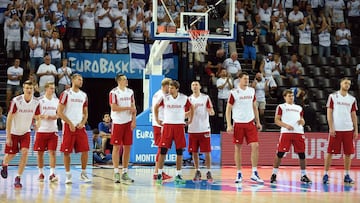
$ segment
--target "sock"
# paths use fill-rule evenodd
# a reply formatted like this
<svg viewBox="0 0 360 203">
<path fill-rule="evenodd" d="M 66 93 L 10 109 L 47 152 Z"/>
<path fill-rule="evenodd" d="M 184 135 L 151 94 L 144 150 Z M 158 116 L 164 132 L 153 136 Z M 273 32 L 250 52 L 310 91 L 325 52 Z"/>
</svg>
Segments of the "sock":
<svg viewBox="0 0 360 203">
<path fill-rule="evenodd" d="M 22 176 L 18 173 L 16 177 L 20 177 Z"/>
<path fill-rule="evenodd" d="M 65 173 L 67 174 L 65 175 L 71 175 L 70 171 L 69 171 Z"/>
<path fill-rule="evenodd" d="M 158 169 L 158 174 L 162 174 L 163 173 L 163 169 Z"/>
<path fill-rule="evenodd" d="M 123 168 L 122 171 L 123 174 L 128 172 L 128 168 Z"/>
<path fill-rule="evenodd" d="M 43 174 L 44 172 L 43 173 L 43 168 L 38 168 L 39 170 L 39 174 Z"/>
<path fill-rule="evenodd" d="M 209 168 L 208 171 L 209 172 L 211 173 L 211 170 Z"/>
<path fill-rule="evenodd" d="M 277 175 L 279 168 L 273 168 L 273 174 Z"/>
<path fill-rule="evenodd" d="M 200 171 L 199 167 L 198 169 L 197 167 L 196 171 Z"/>
<path fill-rule="evenodd" d="M 349 175 L 350 171 L 349 170 L 345 170 L 345 175 Z"/>
<path fill-rule="evenodd" d="M 237 170 L 237 173 L 240 174 L 242 173 L 241 170 Z"/>
<path fill-rule="evenodd" d="M 181 175 L 181 170 L 176 170 L 176 176 L 179 175 Z"/>
<path fill-rule="evenodd" d="M 252 172 L 254 172 L 252 173 L 257 172 L 257 167 L 252 167 Z"/>
<path fill-rule="evenodd" d="M 301 171 L 301 176 L 302 176 L 306 175 L 306 171 L 307 170 L 303 169 Z"/>
<path fill-rule="evenodd" d="M 324 175 L 328 175 L 328 171 L 325 170 L 324 173 Z"/>
<path fill-rule="evenodd" d="M 107 50 L 107 42 L 105 41 L 103 41 L 102 50 Z"/>
<path fill-rule="evenodd" d="M 114 168 L 114 173 L 119 173 L 119 168 Z"/>
<path fill-rule="evenodd" d="M 55 168 L 50 168 L 50 174 L 55 174 Z"/>
<path fill-rule="evenodd" d="M 86 169 L 82 169 L 82 172 L 80 173 L 86 174 Z"/>
</svg>

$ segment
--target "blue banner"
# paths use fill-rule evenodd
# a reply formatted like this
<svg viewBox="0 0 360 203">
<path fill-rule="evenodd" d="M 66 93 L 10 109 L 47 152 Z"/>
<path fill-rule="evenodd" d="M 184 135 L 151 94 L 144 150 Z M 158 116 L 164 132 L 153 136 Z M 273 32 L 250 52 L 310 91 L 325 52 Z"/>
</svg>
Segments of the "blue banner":
<svg viewBox="0 0 360 203">
<path fill-rule="evenodd" d="M 143 79 L 143 69 L 138 69 L 130 68 L 130 54 L 112 54 L 90 53 L 81 53 L 69 52 L 67 55 L 70 62 L 70 68 L 76 72 L 81 74 L 84 78 L 113 78 L 119 73 L 124 74 L 130 79 Z M 163 74 L 167 77 L 174 79 L 178 79 L 178 56 L 174 55 L 173 57 L 174 63 L 174 67 L 170 69 L 163 70 Z"/>
</svg>

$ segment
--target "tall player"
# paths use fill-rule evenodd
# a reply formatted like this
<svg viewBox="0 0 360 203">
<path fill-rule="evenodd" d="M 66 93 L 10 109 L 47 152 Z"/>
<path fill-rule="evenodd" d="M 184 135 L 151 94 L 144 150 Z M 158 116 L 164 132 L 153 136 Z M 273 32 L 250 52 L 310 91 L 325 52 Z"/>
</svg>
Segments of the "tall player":
<svg viewBox="0 0 360 203">
<path fill-rule="evenodd" d="M 189 143 L 188 150 L 192 155 L 196 172 L 193 180 L 196 181 L 201 181 L 201 174 L 199 166 L 199 155 L 198 151 L 205 153 L 205 162 L 207 170 L 206 177 L 209 182 L 213 181 L 212 175 L 210 170 L 211 166 L 211 155 L 210 130 L 209 115 L 211 116 L 215 115 L 212 103 L 208 95 L 200 93 L 201 86 L 198 81 L 193 81 L 191 84 L 191 89 L 193 93 L 189 98 L 190 102 L 194 107 L 194 113 L 192 123 L 188 127 L 189 139 Z"/>
<path fill-rule="evenodd" d="M 85 125 L 87 121 L 88 117 L 88 101 L 87 94 L 80 89 L 83 84 L 83 77 L 79 74 L 73 74 L 71 78 L 72 80 L 72 87 L 62 92 L 59 102 L 58 109 L 58 116 L 62 119 L 63 123 L 63 138 L 61 146 L 61 150 L 64 154 L 64 161 L 66 176 L 65 184 L 72 184 L 72 176 L 70 170 L 70 165 L 71 159 L 70 155 L 73 150 L 77 153 L 81 152 L 81 163 L 82 171 L 80 176 L 80 180 L 84 182 L 91 182 L 86 173 L 86 169 L 88 158 L 89 145 L 88 141 L 88 137 L 85 129 Z"/>
<path fill-rule="evenodd" d="M 28 157 L 28 152 L 30 144 L 30 130 L 34 115 L 36 120 L 36 129 L 39 125 L 40 117 L 39 105 L 39 101 L 33 96 L 34 87 L 31 81 L 25 81 L 23 84 L 23 90 L 24 94 L 18 96 L 12 99 L 7 118 L 6 127 L 6 139 L 5 154 L 4 159 L 2 165 L 1 176 L 6 179 L 8 175 L 7 168 L 9 163 L 15 156 L 20 150 L 21 156 L 18 167 L 18 172 L 15 178 L 15 182 L 14 184 L 15 188 L 21 188 L 22 186 L 21 181 L 20 183 L 22 173 L 23 173 Z"/>
<path fill-rule="evenodd" d="M 287 151 L 288 152 L 290 150 L 290 146 L 293 145 L 294 147 L 295 153 L 298 153 L 300 166 L 301 170 L 301 182 L 307 184 L 312 184 L 311 180 L 306 176 L 305 143 L 304 129 L 305 121 L 303 117 L 304 112 L 301 106 L 294 104 L 294 95 L 292 90 L 288 89 L 283 91 L 283 95 L 285 103 L 278 105 L 276 109 L 275 118 L 275 124 L 281 127 L 280 134 L 281 132 L 277 151 L 277 155 L 275 157 L 273 168 L 273 173 L 270 182 L 274 184 L 276 183 L 276 179 L 281 160 Z"/>
<path fill-rule="evenodd" d="M 40 116 L 41 122 L 39 127 L 36 133 L 36 137 L 34 145 L 34 151 L 38 151 L 37 162 L 38 160 L 39 176 L 39 181 L 43 182 L 45 178 L 43 169 L 44 165 L 44 152 L 48 150 L 49 155 L 50 159 L 50 169 L 49 182 L 56 182 L 59 178 L 55 175 L 56 157 L 55 153 L 57 147 L 58 137 L 57 114 L 57 107 L 59 102 L 58 98 L 54 97 L 55 89 L 55 85 L 52 81 L 45 84 L 45 95 L 39 98 Z"/>
<path fill-rule="evenodd" d="M 159 90 L 153 95 L 152 100 L 152 122 L 154 137 L 154 144 L 159 147 L 159 145 L 161 138 L 162 130 L 162 126 L 158 123 L 156 121 L 154 110 L 155 106 L 159 101 L 159 100 L 165 96 L 169 93 L 169 85 L 172 80 L 169 78 L 164 78 L 161 83 L 161 89 Z M 155 169 L 153 177 L 154 180 L 156 180 L 158 175 L 158 161 L 160 154 L 160 148 L 159 148 L 156 156 L 155 165 Z M 159 107 L 159 119 L 162 123 L 164 117 L 163 106 Z M 171 176 L 170 176 L 164 172 L 162 172 L 162 176 L 163 180 L 171 179 L 173 177 Z"/>
<path fill-rule="evenodd" d="M 258 109 L 256 106 L 255 90 L 249 86 L 249 75 L 245 72 L 239 73 L 239 88 L 233 89 L 230 94 L 227 105 L 226 110 L 227 132 L 233 132 L 233 142 L 235 145 L 235 150 L 234 154 L 237 171 L 237 175 L 235 183 L 242 183 L 241 160 L 242 160 L 241 151 L 244 138 L 251 147 L 251 155 L 252 171 L 251 180 L 261 184 L 265 183 L 259 176 L 257 171 L 258 155 L 259 146 L 258 141 L 258 136 L 257 129 L 261 130 L 262 127 L 260 123 Z M 233 118 L 234 127 L 232 126 L 231 121 L 231 113 Z"/>
<path fill-rule="evenodd" d="M 330 166 L 333 154 L 341 154 L 341 148 L 343 148 L 344 160 L 344 167 L 345 171 L 344 182 L 346 184 L 354 184 L 354 182 L 350 176 L 351 159 L 350 155 L 355 153 L 354 146 L 354 142 L 358 137 L 358 123 L 356 113 L 357 109 L 358 111 L 356 98 L 348 93 L 351 85 L 351 80 L 347 78 L 342 78 L 340 84 L 340 90 L 336 92 L 329 95 L 327 103 L 327 117 L 329 129 L 329 134 L 327 154 L 325 161 L 325 173 L 323 177 L 323 183 L 328 185 L 329 181 L 328 171 Z"/>
<path fill-rule="evenodd" d="M 192 123 L 194 108 L 187 96 L 179 92 L 180 84 L 176 81 L 172 81 L 169 86 L 169 94 L 159 100 L 159 103 L 156 104 L 154 110 L 156 122 L 163 126 L 163 133 L 161 137 L 160 146 L 160 154 L 158 164 L 159 165 L 157 183 L 160 184 L 162 183 L 162 175 L 165 158 L 167 152 L 171 147 L 173 141 L 175 142 L 177 158 L 176 159 L 176 172 L 175 183 L 183 184 L 186 182 L 183 178 L 181 173 L 182 161 L 183 150 L 186 146 L 185 133 L 185 112 L 189 111 L 188 116 L 188 124 Z M 162 105 L 164 109 L 164 120 L 160 122 L 159 115 L 159 109 Z"/>
<path fill-rule="evenodd" d="M 128 172 L 128 165 L 130 157 L 130 152 L 131 146 L 133 142 L 132 135 L 132 131 L 136 126 L 136 111 L 134 95 L 133 90 L 127 87 L 128 85 L 128 81 L 126 76 L 122 74 L 118 74 L 115 79 L 118 85 L 110 91 L 109 98 L 109 102 L 111 109 L 111 116 L 113 123 L 112 122 L 111 139 L 110 143 L 113 145 L 112 157 L 114 170 L 114 179 L 115 183 L 120 183 L 120 178 L 123 183 L 131 183 L 135 181 L 129 177 Z M 121 144 L 123 147 L 123 157 L 122 161 L 123 167 L 121 178 L 119 171 L 119 153 Z"/>
</svg>

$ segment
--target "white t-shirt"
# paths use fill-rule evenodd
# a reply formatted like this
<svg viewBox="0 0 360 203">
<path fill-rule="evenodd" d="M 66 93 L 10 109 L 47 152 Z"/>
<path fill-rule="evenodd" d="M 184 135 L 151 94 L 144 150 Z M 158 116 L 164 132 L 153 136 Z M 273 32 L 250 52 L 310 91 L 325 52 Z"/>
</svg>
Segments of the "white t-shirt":
<svg viewBox="0 0 360 203">
<path fill-rule="evenodd" d="M 76 126 L 76 125 L 80 124 L 83 118 L 83 108 L 88 106 L 88 101 L 87 94 L 84 92 L 80 90 L 77 92 L 73 91 L 71 87 L 68 89 L 63 91 L 60 97 L 59 103 L 65 105 L 64 113 L 67 118 L 72 122 L 72 124 Z"/>
<path fill-rule="evenodd" d="M 271 19 L 270 16 L 271 18 L 272 12 L 272 8 L 270 7 L 269 6 L 266 10 L 262 8 L 259 9 L 259 13 L 261 20 L 262 21 L 266 21 L 264 22 L 269 23 Z"/>
<path fill-rule="evenodd" d="M 174 99 L 172 95 L 165 95 L 167 96 L 161 98 L 159 102 L 159 106 L 163 106 L 164 110 L 164 118 L 163 123 L 166 124 L 185 124 L 185 113 L 190 107 L 192 105 L 189 100 L 187 96 L 181 93 L 178 93 L 177 97 L 175 98 Z"/>
<path fill-rule="evenodd" d="M 93 12 L 86 12 L 81 16 L 82 22 L 83 20 L 82 29 L 95 29 L 95 16 Z"/>
<path fill-rule="evenodd" d="M 302 107 L 298 105 L 294 104 L 290 104 L 284 103 L 283 104 L 279 104 L 276 109 L 276 115 L 281 116 L 281 121 L 287 124 L 292 126 L 295 129 L 293 130 L 289 130 L 283 127 L 282 126 L 280 132 L 283 133 L 293 133 L 304 134 L 304 130 L 303 126 L 298 124 L 298 121 L 302 118 L 304 113 Z"/>
<path fill-rule="evenodd" d="M 243 22 L 247 21 L 245 19 L 245 11 L 242 7 L 242 9 L 237 9 L 236 7 L 236 21 L 239 22 Z"/>
<path fill-rule="evenodd" d="M 228 73 L 233 74 L 237 74 L 240 70 L 241 72 L 241 66 L 239 61 L 237 60 L 233 61 L 233 59 L 229 58 L 228 58 L 223 62 L 223 66 L 227 71 Z"/>
<path fill-rule="evenodd" d="M 99 23 L 99 27 L 106 28 L 111 28 L 112 26 L 112 22 L 110 18 L 108 16 L 104 16 L 101 20 L 100 18 L 98 19 Z M 108 11 L 103 8 L 101 8 L 98 13 L 98 16 L 101 16 L 105 14 Z M 110 9 L 109 7 L 108 9 Z"/>
<path fill-rule="evenodd" d="M 292 10 L 289 14 L 288 19 L 292 21 L 298 21 L 303 19 L 304 17 L 303 13 L 300 11 L 299 11 L 295 14 L 294 10 L 293 12 Z"/>
<path fill-rule="evenodd" d="M 20 22 L 18 21 L 14 22 L 13 21 L 9 27 L 8 25 L 8 35 L 7 37 L 8 41 L 19 41 L 20 43 L 21 37 L 21 31 Z"/>
<path fill-rule="evenodd" d="M 294 4 L 293 0 L 284 0 L 282 1 L 283 5 L 283 8 L 293 8 L 293 4 Z"/>
<path fill-rule="evenodd" d="M 272 78 L 272 70 L 273 66 L 272 65 L 272 61 L 271 61 L 268 59 L 264 59 L 264 73 L 265 73 L 264 77 L 267 79 Z"/>
<path fill-rule="evenodd" d="M 59 79 L 58 84 L 69 85 L 71 84 L 71 80 L 69 76 L 65 75 L 63 77 Z M 60 74 L 67 72 L 70 76 L 72 73 L 72 72 L 71 68 L 67 67 L 66 68 L 60 67 L 60 69 L 59 67 L 57 71 L 59 75 Z"/>
<path fill-rule="evenodd" d="M 116 46 L 117 50 L 124 49 L 128 47 L 129 45 L 128 38 L 128 34 L 127 36 L 126 32 L 123 32 L 125 30 L 119 26 L 117 27 L 118 31 L 122 32 L 119 36 L 119 34 L 116 34 L 117 43 Z"/>
<path fill-rule="evenodd" d="M 55 41 L 53 38 L 49 39 L 50 46 L 51 48 L 50 55 L 52 59 L 61 59 L 61 55 L 60 48 L 61 43 L 60 39 L 55 39 Z M 56 49 L 53 49 L 54 48 Z"/>
<path fill-rule="evenodd" d="M 336 32 L 336 36 L 338 36 L 342 37 L 347 36 L 345 35 L 351 36 L 351 33 L 349 29 L 343 29 L 345 30 L 339 29 L 337 29 Z M 336 44 L 341 45 L 349 45 L 349 40 L 347 39 L 342 39 L 336 42 L 338 43 Z"/>
<path fill-rule="evenodd" d="M 10 107 L 9 112 L 13 113 L 14 115 L 12 122 L 11 130 L 11 134 L 21 136 L 30 131 L 31 123 L 32 125 L 33 117 L 34 115 L 38 115 L 40 114 L 39 105 L 39 101 L 34 97 L 32 97 L 30 101 L 26 102 L 24 98 L 24 95 L 20 95 L 12 99 Z"/>
<path fill-rule="evenodd" d="M 44 96 L 41 96 L 39 99 L 40 109 L 40 113 L 41 115 L 56 116 L 57 114 L 57 109 L 59 101 L 59 99 L 55 97 L 49 99 Z M 57 120 L 47 119 L 42 119 L 40 123 L 40 128 L 39 126 L 38 132 L 56 132 L 58 131 Z"/>
<path fill-rule="evenodd" d="M 309 25 L 306 25 L 304 29 L 303 30 L 299 29 L 299 44 L 309 44 L 313 43 L 311 41 L 311 30 Z"/>
<path fill-rule="evenodd" d="M 31 38 L 31 36 L 29 32 L 34 30 L 35 29 L 35 25 L 33 21 L 26 21 L 23 28 L 23 37 L 22 41 L 28 42 Z"/>
<path fill-rule="evenodd" d="M 130 20 L 130 27 L 131 27 L 135 26 L 136 28 L 134 30 L 130 32 L 130 36 L 134 39 L 140 40 L 143 39 L 143 21 L 136 22 L 136 20 Z"/>
<path fill-rule="evenodd" d="M 153 96 L 152 99 L 152 126 L 156 126 L 161 127 L 156 121 L 155 116 L 155 105 L 159 103 L 162 98 L 166 96 L 160 88 Z M 158 110 L 158 117 L 160 121 L 163 121 L 164 117 L 164 110 L 163 106 L 160 106 Z"/>
<path fill-rule="evenodd" d="M 218 89 L 218 98 L 221 99 L 228 99 L 230 92 L 230 88 L 229 84 L 226 84 L 223 89 Z M 226 78 L 218 78 L 217 81 L 217 87 L 221 86 L 226 83 Z M 232 83 L 231 79 L 229 79 L 229 82 Z"/>
<path fill-rule="evenodd" d="M 23 68 L 19 67 L 15 68 L 16 67 L 12 66 L 8 68 L 7 71 L 7 75 L 13 75 L 11 76 L 17 75 L 15 76 L 23 75 Z M 8 78 L 7 83 L 7 84 L 12 85 L 20 85 L 20 80 L 9 80 Z"/>
<path fill-rule="evenodd" d="M 271 62 L 272 68 L 273 69 L 274 69 L 276 70 L 272 71 L 272 75 L 275 76 L 280 76 L 281 75 L 279 71 L 276 69 L 275 69 L 277 65 L 278 66 L 279 66 L 280 71 L 284 70 L 283 69 L 282 64 L 281 62 L 275 63 L 277 62 L 273 61 Z"/>
<path fill-rule="evenodd" d="M 191 103 L 194 107 L 195 109 L 193 117 L 192 123 L 188 125 L 188 133 L 201 133 L 210 132 L 210 128 L 209 117 L 208 109 L 213 107 L 212 103 L 208 95 L 203 94 L 201 93 L 197 98 L 193 95 L 190 96 L 189 99 Z"/>
<path fill-rule="evenodd" d="M 228 101 L 228 103 L 233 105 L 232 108 L 232 118 L 235 123 L 248 123 L 254 120 L 255 116 L 253 108 L 253 104 L 256 100 L 255 92 L 254 88 L 248 87 L 247 86 L 245 90 L 238 88 L 231 90 L 230 95 Z"/>
<path fill-rule="evenodd" d="M 354 1 L 354 2 L 350 0 L 349 2 L 348 0 L 347 7 L 349 9 L 348 16 L 350 16 L 355 17 L 360 16 L 360 1 L 358 0 Z"/>
<path fill-rule="evenodd" d="M 116 17 L 122 16 L 122 18 L 125 22 L 125 25 L 127 25 L 127 20 L 128 10 L 126 9 L 119 10 L 118 8 L 113 8 L 112 10 L 111 8 L 110 15 L 115 18 Z M 114 28 L 118 28 L 119 27 L 120 19 L 119 19 L 114 22 Z"/>
<path fill-rule="evenodd" d="M 34 36 L 31 39 L 33 44 L 35 45 L 36 43 L 35 49 L 30 49 L 30 57 L 44 57 L 44 50 L 41 45 L 43 40 L 43 38 Z"/>
<path fill-rule="evenodd" d="M 112 104 L 116 104 L 121 107 L 131 107 L 134 102 L 134 95 L 133 90 L 129 89 L 130 88 L 125 88 L 125 90 L 122 90 L 118 87 L 114 87 L 110 92 L 109 96 L 110 100 L 109 103 Z M 111 117 L 114 124 L 122 124 L 130 122 L 132 119 L 132 114 L 129 109 L 128 111 L 111 111 Z"/>
<path fill-rule="evenodd" d="M 319 39 L 319 45 L 326 47 L 329 47 L 331 44 L 331 34 L 326 30 L 323 31 L 318 35 Z"/>
<path fill-rule="evenodd" d="M 255 91 L 256 101 L 260 102 L 264 102 L 266 101 L 265 92 L 266 82 L 265 78 L 262 78 L 262 80 L 260 82 L 255 79 L 256 81 Z"/>
<path fill-rule="evenodd" d="M 356 98 L 349 94 L 345 95 L 347 96 L 342 96 L 338 90 L 337 92 L 330 94 L 328 98 L 327 104 L 327 108 L 333 109 L 333 123 L 335 131 L 352 131 L 353 129 L 353 123 L 351 117 L 351 112 L 353 111 L 357 111 L 358 109 L 357 105 Z"/>
<path fill-rule="evenodd" d="M 37 74 L 46 73 L 48 71 L 52 72 L 53 73 L 57 74 L 56 67 L 52 64 L 47 65 L 47 64 L 44 63 L 40 65 L 37 71 Z M 39 86 L 42 87 L 48 82 L 55 82 L 55 78 L 54 75 L 44 75 L 40 77 L 39 82 Z"/>
</svg>

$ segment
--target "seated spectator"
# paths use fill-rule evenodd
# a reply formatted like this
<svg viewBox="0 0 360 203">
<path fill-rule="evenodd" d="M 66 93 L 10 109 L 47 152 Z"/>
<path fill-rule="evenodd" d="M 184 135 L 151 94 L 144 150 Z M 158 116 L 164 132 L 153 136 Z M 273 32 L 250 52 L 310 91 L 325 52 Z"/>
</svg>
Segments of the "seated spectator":
<svg viewBox="0 0 360 203">
<path fill-rule="evenodd" d="M 39 85 L 40 95 L 43 95 L 45 91 L 45 85 L 47 82 L 51 82 L 55 83 L 55 80 L 57 76 L 57 72 L 56 67 L 52 64 L 51 63 L 51 58 L 49 54 L 46 54 L 44 58 L 44 63 L 40 65 L 38 70 L 37 73 L 36 73 L 39 78 Z"/>
<path fill-rule="evenodd" d="M 283 69 L 281 59 L 279 53 L 275 53 L 274 55 L 274 59 L 271 64 L 272 68 L 272 74 L 273 78 L 278 78 L 283 77 Z"/>
<path fill-rule="evenodd" d="M 345 22 L 341 22 L 340 25 L 339 29 L 336 30 L 336 34 L 337 48 L 338 55 L 341 57 L 345 57 L 347 65 L 348 63 L 349 65 L 351 54 L 349 44 L 351 40 L 351 34 L 350 30 L 345 27 Z"/>
<path fill-rule="evenodd" d="M 303 78 L 302 75 L 303 71 L 302 70 L 302 64 L 299 62 L 298 61 L 297 55 L 294 53 L 293 55 L 292 53 L 291 59 L 292 60 L 288 61 L 285 68 L 286 76 L 287 77 L 290 79 L 297 78 Z"/>
<path fill-rule="evenodd" d="M 0 105 L 0 130 L 5 130 L 6 128 L 6 124 L 7 118 L 3 113 L 3 109 Z"/>
<path fill-rule="evenodd" d="M 111 153 L 112 149 L 112 145 L 110 145 L 111 131 L 111 119 L 109 114 L 107 113 L 105 113 L 103 117 L 103 121 L 98 124 L 98 127 L 101 139 L 102 139 L 102 148 L 104 151 L 109 150 Z"/>
<path fill-rule="evenodd" d="M 232 79 L 231 75 L 227 73 L 226 69 L 221 69 L 219 76 L 218 80 L 217 78 L 218 97 L 218 113 L 219 117 L 222 117 L 222 120 L 225 125 L 225 116 L 224 116 L 226 108 L 228 98 L 230 94 L 230 91 L 233 87 Z"/>
<path fill-rule="evenodd" d="M 280 21 L 279 25 L 279 29 L 275 32 L 275 39 L 276 45 L 280 48 L 278 49 L 282 49 L 282 47 L 289 46 L 291 46 L 290 39 L 291 41 L 291 36 L 289 31 L 286 29 L 285 24 L 283 21 Z"/>
<path fill-rule="evenodd" d="M 85 49 L 89 49 L 92 47 L 93 43 L 93 42 L 96 38 L 95 23 L 95 16 L 96 8 L 92 8 L 91 6 L 86 6 L 85 8 L 85 12 L 82 13 L 81 20 L 82 26 L 81 35 L 84 40 Z"/>
<path fill-rule="evenodd" d="M 327 20 L 326 22 L 324 15 L 323 18 L 321 26 L 319 30 L 319 36 L 318 34 L 319 40 L 319 57 L 330 57 L 331 53 L 331 33 L 330 35 L 331 30 L 331 26 L 327 24 Z"/>
<path fill-rule="evenodd" d="M 241 65 L 239 61 L 238 60 L 238 54 L 236 52 L 232 52 L 234 53 L 231 53 L 231 57 L 227 59 L 223 62 L 223 66 L 232 77 L 233 78 L 237 77 L 238 73 L 241 72 Z"/>
<path fill-rule="evenodd" d="M 103 164 L 111 164 L 112 162 L 112 155 L 110 154 L 105 154 L 103 149 L 102 148 L 101 139 L 99 135 L 99 130 L 95 128 L 94 130 L 93 128 L 93 161 L 94 163 Z"/>
<path fill-rule="evenodd" d="M 216 85 L 216 81 L 217 79 L 216 77 L 218 72 L 219 74 L 222 67 L 222 65 L 225 60 L 225 50 L 221 48 L 216 51 L 216 55 L 215 56 L 211 55 L 211 51 L 210 54 L 208 56 L 208 61 L 206 66 L 205 67 L 205 71 L 207 74 L 207 75 L 211 77 L 211 81 L 213 85 Z"/>
<path fill-rule="evenodd" d="M 304 17 L 309 17 L 307 18 L 313 22 L 316 22 L 316 19 L 318 14 L 315 13 L 312 8 L 311 4 L 307 3 L 305 7 L 306 7 L 305 11 L 303 13 Z"/>
<path fill-rule="evenodd" d="M 281 4 L 280 2 L 276 8 L 274 7 L 273 6 L 274 10 L 273 8 L 273 13 L 272 15 L 276 17 L 278 21 L 288 22 L 287 21 L 287 14 L 285 10 L 283 8 L 282 3 Z M 275 0 L 274 3 L 276 2 Z"/>
<path fill-rule="evenodd" d="M 57 69 L 58 76 L 59 82 L 58 80 L 58 85 L 57 92 L 59 96 L 64 90 L 65 90 L 71 87 L 71 76 L 72 72 L 71 68 L 68 67 L 68 60 L 66 59 L 62 59 L 62 65 L 61 67 Z"/>
<path fill-rule="evenodd" d="M 303 24 L 300 25 L 298 30 L 299 34 L 299 45 L 298 52 L 300 57 L 307 56 L 311 56 L 312 54 L 312 46 L 311 35 L 312 30 L 314 27 L 314 25 L 312 21 L 309 17 L 305 17 L 304 20 Z"/>
<path fill-rule="evenodd" d="M 299 25 L 303 24 L 304 16 L 302 12 L 300 11 L 299 10 L 299 6 L 295 5 L 294 4 L 293 11 L 290 12 L 288 16 L 288 26 L 291 33 L 291 34 L 295 35 L 295 27 L 299 26 Z"/>
<path fill-rule="evenodd" d="M 6 106 L 7 110 L 9 110 L 10 104 L 11 99 L 15 96 L 20 95 L 22 92 L 22 88 L 20 84 L 23 74 L 23 69 L 24 68 L 20 67 L 20 59 L 15 59 L 14 62 L 13 66 L 10 66 L 7 70 L 7 79 L 6 98 Z"/>
<path fill-rule="evenodd" d="M 268 94 L 269 90 L 269 80 L 266 80 L 260 72 L 255 75 L 255 78 L 252 83 L 251 86 L 252 87 L 255 89 L 256 105 L 259 110 L 259 114 L 260 122 L 261 122 L 263 126 L 263 130 L 265 130 L 265 122 L 264 115 L 266 104 L 266 95 Z"/>
</svg>

